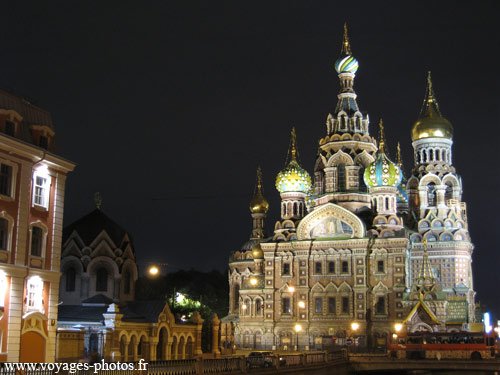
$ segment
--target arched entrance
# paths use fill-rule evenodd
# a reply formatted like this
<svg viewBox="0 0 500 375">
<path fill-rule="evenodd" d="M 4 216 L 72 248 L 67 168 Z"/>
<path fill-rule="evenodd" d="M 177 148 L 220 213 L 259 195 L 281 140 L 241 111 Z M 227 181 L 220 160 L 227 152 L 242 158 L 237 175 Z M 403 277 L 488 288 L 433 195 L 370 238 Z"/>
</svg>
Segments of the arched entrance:
<svg viewBox="0 0 500 375">
<path fill-rule="evenodd" d="M 193 349 L 194 351 L 193 345 L 193 341 L 191 336 L 188 336 L 186 344 L 185 354 L 185 358 L 187 359 L 191 359 L 193 356 Z"/>
<path fill-rule="evenodd" d="M 37 332 L 33 331 L 29 331 L 21 335 L 20 350 L 20 362 L 27 362 L 38 363 L 45 362 L 45 346 L 46 342 L 43 336 Z"/>
<path fill-rule="evenodd" d="M 168 332 L 167 330 L 164 326 L 160 331 L 159 336 L 159 340 L 157 346 L 157 360 L 167 360 L 167 352 L 168 336 Z"/>
</svg>

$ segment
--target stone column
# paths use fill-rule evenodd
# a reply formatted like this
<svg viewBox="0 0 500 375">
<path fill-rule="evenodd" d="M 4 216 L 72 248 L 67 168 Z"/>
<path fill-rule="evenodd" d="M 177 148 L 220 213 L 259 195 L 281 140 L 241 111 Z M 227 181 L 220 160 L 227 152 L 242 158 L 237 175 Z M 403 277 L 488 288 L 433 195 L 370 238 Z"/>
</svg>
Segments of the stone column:
<svg viewBox="0 0 500 375">
<path fill-rule="evenodd" d="M 211 352 L 216 356 L 217 356 L 221 354 L 220 349 L 218 344 L 219 340 L 219 326 L 220 322 L 216 313 L 214 313 L 212 317 L 211 323 L 212 325 L 212 350 Z"/>
<path fill-rule="evenodd" d="M 195 339 L 193 343 L 194 347 L 193 354 L 194 357 L 201 356 L 202 354 L 201 346 L 202 328 L 203 320 L 200 315 L 199 312 L 194 312 L 191 318 L 190 317 L 190 322 L 196 324 L 195 332 L 194 337 L 195 335 Z"/>
</svg>

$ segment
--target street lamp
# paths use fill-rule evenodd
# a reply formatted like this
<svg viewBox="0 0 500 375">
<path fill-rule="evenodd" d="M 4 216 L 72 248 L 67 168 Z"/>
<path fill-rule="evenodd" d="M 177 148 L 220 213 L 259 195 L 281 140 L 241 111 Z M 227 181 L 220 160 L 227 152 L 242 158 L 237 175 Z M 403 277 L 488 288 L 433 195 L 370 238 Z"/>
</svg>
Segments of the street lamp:
<svg viewBox="0 0 500 375">
<path fill-rule="evenodd" d="M 155 263 L 151 262 L 147 268 L 147 274 L 152 277 L 156 277 L 160 275 L 161 271 L 161 267 L 167 268 L 166 267 L 169 265 L 166 263 Z"/>
<path fill-rule="evenodd" d="M 399 333 L 402 330 L 403 326 L 401 323 L 397 323 L 394 325 L 395 331 L 395 332 Z"/>
<path fill-rule="evenodd" d="M 250 279 L 250 283 L 253 287 L 254 286 L 257 284 L 257 279 L 253 277 L 251 278 Z"/>
<path fill-rule="evenodd" d="M 298 346 L 299 341 L 298 336 L 299 332 L 302 331 L 302 327 L 301 325 L 297 323 L 294 328 L 295 328 L 296 334 L 296 338 L 297 342 L 296 349 L 298 352 L 299 344 Z"/>
</svg>

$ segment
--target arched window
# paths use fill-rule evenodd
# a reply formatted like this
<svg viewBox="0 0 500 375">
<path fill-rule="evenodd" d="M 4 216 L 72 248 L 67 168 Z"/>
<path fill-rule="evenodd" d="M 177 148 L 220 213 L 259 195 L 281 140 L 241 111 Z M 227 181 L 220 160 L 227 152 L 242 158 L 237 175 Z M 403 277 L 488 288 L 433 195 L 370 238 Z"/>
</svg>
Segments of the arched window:
<svg viewBox="0 0 500 375">
<path fill-rule="evenodd" d="M 41 228 L 36 226 L 32 226 L 31 247 L 31 255 L 34 256 L 41 257 L 42 255 L 42 250 L 43 232 Z"/>
<path fill-rule="evenodd" d="M 240 290 L 239 284 L 236 284 L 234 288 L 233 297 L 233 311 L 237 312 L 239 309 L 239 288 Z"/>
<path fill-rule="evenodd" d="M 71 292 L 75 291 L 75 287 L 76 275 L 75 269 L 72 267 L 66 271 L 66 292 Z"/>
<path fill-rule="evenodd" d="M 358 172 L 359 187 L 359 191 L 364 192 L 368 191 L 366 185 L 364 181 L 364 176 L 365 168 L 361 166 L 360 165 Z"/>
<path fill-rule="evenodd" d="M 376 314 L 385 314 L 385 297 L 381 296 L 379 296 L 376 303 Z"/>
<path fill-rule="evenodd" d="M 256 299 L 255 302 L 255 311 L 256 315 L 260 315 L 262 312 L 262 301 L 260 299 Z"/>
<path fill-rule="evenodd" d="M 8 242 L 8 222 L 6 219 L 0 218 L 0 250 L 7 250 Z"/>
<path fill-rule="evenodd" d="M 346 189 L 346 171 L 345 166 L 343 163 L 339 163 L 337 167 L 338 174 L 337 172 L 338 182 L 338 191 L 340 192 L 344 192 Z"/>
<path fill-rule="evenodd" d="M 106 269 L 104 268 L 99 268 L 96 273 L 96 291 L 106 292 L 107 291 L 108 277 L 108 273 Z"/>
<path fill-rule="evenodd" d="M 124 276 L 124 294 L 130 294 L 131 290 L 131 276 L 130 271 L 126 270 Z"/>
<path fill-rule="evenodd" d="M 453 198 L 453 188 L 450 183 L 446 183 L 445 199 L 448 200 Z"/>
<path fill-rule="evenodd" d="M 436 204 L 436 192 L 435 183 L 432 182 L 427 185 L 428 204 L 428 206 L 435 206 Z"/>
<path fill-rule="evenodd" d="M 390 210 L 389 199 L 388 197 L 385 197 L 385 209 L 386 211 Z"/>
<path fill-rule="evenodd" d="M 27 280 L 26 306 L 27 311 L 34 311 L 34 310 L 42 312 L 43 310 L 43 282 L 39 276 L 33 276 Z"/>
</svg>

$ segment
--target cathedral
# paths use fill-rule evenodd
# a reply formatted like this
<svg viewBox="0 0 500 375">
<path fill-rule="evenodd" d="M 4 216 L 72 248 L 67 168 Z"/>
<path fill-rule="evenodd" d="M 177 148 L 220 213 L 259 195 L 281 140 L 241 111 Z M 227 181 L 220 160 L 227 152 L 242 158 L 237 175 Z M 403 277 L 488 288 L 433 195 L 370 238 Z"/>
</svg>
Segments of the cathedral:
<svg viewBox="0 0 500 375">
<path fill-rule="evenodd" d="M 375 347 L 382 344 L 396 331 L 449 331 L 468 330 L 474 319 L 474 293 L 471 265 L 473 246 L 469 236 L 465 202 L 462 201 L 462 181 L 452 162 L 453 126 L 442 116 L 433 88 L 429 72 L 425 97 L 418 119 L 410 130 L 414 152 L 414 165 L 410 174 L 405 175 L 398 146 L 397 161 L 388 158 L 383 121 L 379 122 L 378 138 L 371 135 L 369 116 L 359 109 L 353 80 L 360 64 L 352 53 L 346 27 L 341 55 L 335 63 L 340 83 L 337 106 L 326 118 L 326 133 L 319 140 L 313 175 L 299 165 L 296 134 L 292 129 L 286 167 L 276 176 L 276 187 L 281 197 L 281 219 L 275 223 L 273 233 L 265 233 L 265 220 L 270 206 L 263 195 L 262 170 L 258 168 L 256 188 L 250 206 L 253 227 L 250 238 L 241 248 L 231 253 L 229 264 L 229 315 L 223 320 L 234 325 L 234 345 L 240 348 L 266 349 L 319 348 L 326 339 L 341 345 L 354 342 L 361 346 Z"/>
</svg>

